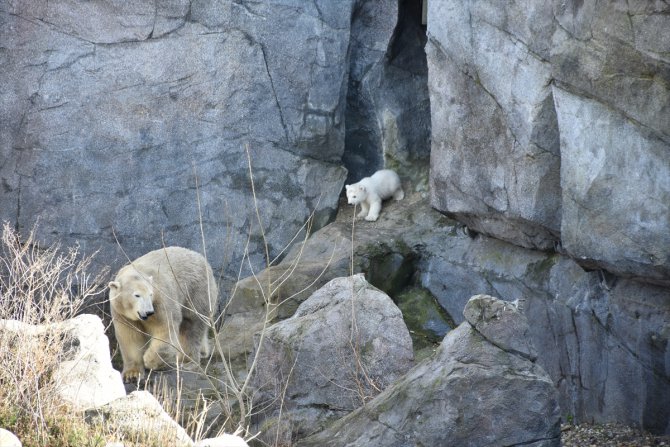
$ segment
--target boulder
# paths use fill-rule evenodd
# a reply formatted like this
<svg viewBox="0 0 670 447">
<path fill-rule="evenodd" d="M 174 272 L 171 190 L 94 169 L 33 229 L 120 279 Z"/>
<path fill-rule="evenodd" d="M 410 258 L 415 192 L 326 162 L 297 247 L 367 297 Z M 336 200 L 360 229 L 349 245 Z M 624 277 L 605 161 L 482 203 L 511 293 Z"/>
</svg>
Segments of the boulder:
<svg viewBox="0 0 670 447">
<path fill-rule="evenodd" d="M 288 277 L 277 290 L 277 296 L 293 298 L 279 307 L 278 314 L 283 314 L 282 306 L 294 309 L 316 288 L 337 275 L 346 275 L 348 271 L 363 272 L 372 284 L 385 291 L 407 311 L 407 324 L 414 325 L 419 309 L 415 306 L 404 306 L 404 294 L 418 288 L 439 306 L 439 312 L 430 312 L 427 316 L 441 314 L 452 328 L 465 321 L 462 312 L 473 293 L 495 295 L 508 302 L 516 301 L 530 322 L 529 336 L 537 350 L 538 362 L 551 377 L 557 387 L 563 416 L 579 422 L 617 422 L 641 427 L 656 433 L 670 433 L 670 413 L 666 404 L 670 399 L 670 391 L 667 386 L 670 375 L 666 360 L 670 354 L 667 321 L 670 317 L 670 290 L 666 287 L 624 278 L 601 271 L 587 271 L 566 255 L 540 252 L 463 230 L 463 226 L 430 209 L 427 200 L 409 196 L 407 200 L 387 205 L 375 224 L 356 223 L 352 233 L 352 210 L 344 207 L 336 221 L 320 230 L 303 243 L 296 244 L 284 262 L 263 275 L 263 285 L 269 277 L 278 284 L 279 273 L 293 270 L 299 274 Z M 258 288 L 249 287 L 247 296 L 259 296 Z M 263 314 L 261 307 L 256 318 L 260 328 Z M 225 316 L 235 322 L 235 314 Z M 251 334 L 245 342 L 251 346 Z"/>
<path fill-rule="evenodd" d="M 560 415 L 557 396 L 553 383 L 545 371 L 528 357 L 533 351 L 505 350 L 504 345 L 525 345 L 522 340 L 528 331 L 528 323 L 515 306 L 487 296 L 476 296 L 469 301 L 464 312 L 468 320 L 447 335 L 434 356 L 419 364 L 365 406 L 340 419 L 322 432 L 299 442 L 298 446 L 386 446 L 428 445 L 453 446 L 528 445 L 548 447 L 560 445 Z M 505 332 L 499 336 L 497 329 L 503 327 Z M 488 328 L 482 333 L 476 327 Z"/>
<path fill-rule="evenodd" d="M 263 419 L 275 418 L 272 423 L 290 427 L 293 434 L 302 436 L 321 430 L 325 423 L 338 418 L 362 405 L 407 371 L 413 363 L 412 343 L 400 311 L 388 296 L 373 287 L 360 275 L 334 279 L 320 289 L 298 307 L 295 315 L 268 328 L 258 342 L 257 362 L 252 383 L 259 393 L 256 408 L 262 409 Z"/>
<path fill-rule="evenodd" d="M 386 202 L 378 221 L 373 224 L 357 223 L 352 234 L 352 219 L 353 207 L 349 206 L 341 210 L 335 222 L 317 231 L 310 237 L 295 243 L 281 262 L 236 283 L 231 297 L 224 307 L 224 318 L 218 336 L 227 358 L 239 369 L 245 369 L 247 356 L 254 348 L 254 335 L 262 329 L 268 311 L 271 321 L 283 320 L 292 316 L 300 305 L 317 290 L 333 279 L 350 275 L 351 271 L 365 273 L 368 280 L 376 287 L 394 297 L 409 281 L 414 271 L 412 264 L 416 257 L 411 246 L 421 244 L 427 235 L 434 235 L 437 240 L 452 229 L 434 230 L 441 225 L 448 225 L 449 220 L 436 213 L 427 213 L 421 209 L 427 204 L 416 193 L 399 202 Z M 442 332 L 440 340 L 447 330 L 435 317 L 434 321 L 440 326 L 437 330 Z M 407 238 L 398 238 L 398 228 L 404 228 Z"/>
<path fill-rule="evenodd" d="M 22 447 L 21 441 L 11 432 L 3 428 L 0 428 L 0 446 L 5 447 Z"/>
<path fill-rule="evenodd" d="M 63 350 L 57 366 L 51 378 L 54 384 L 54 389 L 61 399 L 75 410 L 85 410 L 106 404 L 125 395 L 125 389 L 119 372 L 112 367 L 109 350 L 109 341 L 105 335 L 102 322 L 97 315 L 83 314 L 74 318 L 58 323 L 37 326 L 13 320 L 0 320 L 0 332 L 5 336 L 9 335 L 37 337 L 56 337 L 63 342 Z"/>
<path fill-rule="evenodd" d="M 114 400 L 106 405 L 86 411 L 86 419 L 91 424 L 105 427 L 121 439 L 131 439 L 135 442 L 142 442 L 179 447 L 193 447 L 194 443 L 182 427 L 177 424 L 163 409 L 160 403 L 147 391 L 134 391 L 127 396 Z"/>
<path fill-rule="evenodd" d="M 464 321 L 461 312 L 473 292 L 498 296 L 505 301 L 517 302 L 529 321 L 529 337 L 537 349 L 537 362 L 550 376 L 557 387 L 562 414 L 576 421 L 605 423 L 614 422 L 641 427 L 656 433 L 670 433 L 670 411 L 665 403 L 670 399 L 670 391 L 666 384 L 670 377 L 668 362 L 670 348 L 666 341 L 670 338 L 667 321 L 670 316 L 670 290 L 665 287 L 619 277 L 602 271 L 586 271 L 572 259 L 564 255 L 538 252 L 481 235 L 473 237 L 457 233 L 441 239 L 428 237 L 415 264 L 419 284 L 429 290 L 458 325 Z"/>
<path fill-rule="evenodd" d="M 224 434 L 215 438 L 209 438 L 201 440 L 195 443 L 195 447 L 248 447 L 248 444 L 240 437 L 235 435 L 229 434 Z"/>
</svg>

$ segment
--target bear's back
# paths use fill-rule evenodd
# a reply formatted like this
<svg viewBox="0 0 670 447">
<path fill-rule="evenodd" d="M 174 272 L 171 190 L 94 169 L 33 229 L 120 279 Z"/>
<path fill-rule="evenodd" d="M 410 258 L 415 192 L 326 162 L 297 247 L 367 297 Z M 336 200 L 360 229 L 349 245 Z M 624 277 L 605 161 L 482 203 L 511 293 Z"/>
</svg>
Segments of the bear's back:
<svg viewBox="0 0 670 447">
<path fill-rule="evenodd" d="M 373 188 L 375 192 L 380 198 L 385 199 L 391 198 L 401 186 L 399 177 L 395 171 L 388 169 L 384 169 L 376 172 L 369 178 L 366 187 Z"/>
<path fill-rule="evenodd" d="M 130 265 L 125 266 L 119 271 L 119 275 L 123 274 L 131 274 L 138 271 L 145 277 L 153 276 L 154 285 L 158 288 L 157 292 L 173 296 L 173 300 L 176 295 L 186 295 L 193 299 L 198 310 L 205 310 L 214 305 L 218 296 L 218 289 L 210 266 L 205 257 L 194 251 L 181 247 L 172 246 L 159 249 L 149 252 L 133 261 Z M 206 296 L 210 296 L 210 303 L 206 303 Z M 185 302 L 185 296 L 176 301 Z M 201 297 L 205 297 L 204 301 Z"/>
</svg>

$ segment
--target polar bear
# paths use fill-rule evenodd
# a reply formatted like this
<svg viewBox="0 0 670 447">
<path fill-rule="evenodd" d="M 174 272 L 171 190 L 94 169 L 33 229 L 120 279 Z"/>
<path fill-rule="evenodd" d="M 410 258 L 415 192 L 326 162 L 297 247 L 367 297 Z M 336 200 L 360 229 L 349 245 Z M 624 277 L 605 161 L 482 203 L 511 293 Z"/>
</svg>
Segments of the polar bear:
<svg viewBox="0 0 670 447">
<path fill-rule="evenodd" d="M 395 200 L 403 200 L 404 194 L 399 177 L 393 170 L 386 169 L 375 172 L 372 176 L 364 178 L 357 183 L 350 185 L 345 185 L 348 204 L 361 205 L 361 212 L 356 216 L 360 218 L 364 217 L 366 221 L 377 221 L 381 208 L 382 201 L 392 197 Z"/>
<path fill-rule="evenodd" d="M 114 329 L 123 360 L 122 376 L 125 383 L 136 381 L 143 377 L 145 369 L 160 369 L 175 363 L 188 361 L 199 362 L 201 355 L 209 356 L 207 324 L 216 304 L 218 289 L 210 266 L 205 258 L 198 253 L 181 247 L 168 247 L 147 253 L 119 270 L 114 280 L 109 283 L 110 306 Z"/>
</svg>

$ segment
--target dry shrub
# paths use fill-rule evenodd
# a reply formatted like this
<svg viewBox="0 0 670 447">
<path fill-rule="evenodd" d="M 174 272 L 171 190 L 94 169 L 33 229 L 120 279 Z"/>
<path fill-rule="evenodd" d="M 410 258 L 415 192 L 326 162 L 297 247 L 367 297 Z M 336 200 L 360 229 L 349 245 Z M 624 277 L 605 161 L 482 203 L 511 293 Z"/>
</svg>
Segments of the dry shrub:
<svg viewBox="0 0 670 447">
<path fill-rule="evenodd" d="M 91 278 L 86 272 L 92 258 L 81 258 L 76 247 L 64 251 L 57 244 L 48 248 L 41 248 L 35 238 L 34 230 L 23 240 L 9 224 L 4 223 L 0 240 L 0 366 L 0 425 L 16 433 L 26 447 L 33 445 L 65 446 L 70 445 L 98 445 L 104 442 L 98 437 L 92 436 L 82 418 L 73 418 L 56 392 L 57 385 L 50 380 L 67 347 L 68 338 L 54 330 L 38 330 L 34 325 L 50 325 L 74 317 L 86 299 L 95 293 L 96 278 Z"/>
</svg>

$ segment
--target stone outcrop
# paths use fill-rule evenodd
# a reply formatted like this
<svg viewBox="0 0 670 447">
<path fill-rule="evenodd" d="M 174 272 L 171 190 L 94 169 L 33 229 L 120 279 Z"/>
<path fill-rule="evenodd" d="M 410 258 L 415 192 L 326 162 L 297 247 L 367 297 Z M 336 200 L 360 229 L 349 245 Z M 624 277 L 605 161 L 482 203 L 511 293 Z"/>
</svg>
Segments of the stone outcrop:
<svg viewBox="0 0 670 447">
<path fill-rule="evenodd" d="M 426 200 L 415 197 L 388 206 L 375 224 L 357 223 L 353 235 L 354 246 L 352 250 L 351 207 L 343 209 L 335 222 L 318 231 L 303 244 L 298 244 L 281 264 L 260 273 L 259 278 L 264 285 L 271 278 L 277 283 L 283 272 L 295 272 L 276 291 L 275 299 L 293 297 L 276 311 L 283 319 L 316 288 L 327 281 L 351 270 L 365 272 L 367 279 L 394 299 L 418 287 L 431 296 L 453 326 L 465 321 L 461 313 L 473 292 L 494 295 L 506 301 L 517 301 L 529 323 L 528 336 L 537 349 L 538 362 L 557 386 L 562 415 L 578 422 L 620 422 L 661 433 L 669 432 L 668 391 L 669 370 L 665 360 L 669 354 L 667 321 L 670 316 L 670 291 L 665 287 L 622 278 L 600 271 L 586 271 L 569 256 L 527 249 L 482 235 L 464 232 L 462 225 L 428 208 Z M 263 309 L 259 288 L 244 280 L 247 286 L 231 305 L 231 309 L 248 303 L 247 312 L 240 313 L 250 320 L 238 320 L 233 312 L 227 317 L 237 329 L 254 320 L 257 331 L 262 325 Z M 411 311 L 408 323 L 419 315 Z M 251 334 L 247 334 L 244 343 L 250 344 Z M 253 319 L 253 303 L 259 307 Z"/>
<path fill-rule="evenodd" d="M 233 1 L 177 1 L 162 5 L 146 0 L 131 3 L 65 1 L 54 3 L 33 0 L 0 4 L 0 34 L 3 68 L 0 72 L 0 169 L 2 218 L 25 230 L 39 221 L 38 236 L 43 244 L 58 241 L 67 246 L 78 243 L 85 254 L 100 250 L 97 261 L 114 268 L 165 243 L 201 250 L 201 222 L 212 265 L 237 271 L 249 232 L 254 235 L 248 247 L 256 266 L 265 262 L 250 186 L 246 144 L 249 150 L 259 206 L 271 255 L 275 256 L 314 210 L 316 226 L 323 225 L 333 214 L 347 171 L 339 165 L 344 149 L 344 119 L 353 0 L 341 2 L 263 2 L 250 4 Z"/>
<path fill-rule="evenodd" d="M 165 411 L 161 405 L 152 394 L 147 391 L 134 391 L 127 396 L 118 399 L 106 405 L 86 411 L 87 422 L 112 429 L 114 433 L 122 439 L 131 439 L 137 442 L 150 442 L 179 447 L 193 447 L 194 443 L 183 428 L 176 423 Z"/>
<path fill-rule="evenodd" d="M 423 49 L 426 37 L 421 24 L 421 2 L 412 0 L 358 1 L 352 23 L 352 37 L 350 49 L 348 90 L 347 95 L 345 150 L 342 161 L 349 172 L 347 183 L 354 183 L 382 168 L 396 169 L 407 187 L 417 191 L 427 189 L 430 149 L 430 114 L 427 81 L 427 65 Z"/>
<path fill-rule="evenodd" d="M 407 371 L 412 365 L 413 358 L 412 343 L 400 311 L 388 296 L 373 287 L 360 275 L 333 279 L 313 294 L 300 305 L 293 316 L 268 328 L 261 342 L 252 383 L 257 391 L 256 408 L 263 408 L 261 420 L 271 418 L 273 422 L 261 421 L 259 431 L 264 432 L 274 424 L 287 429 L 295 436 L 303 436 L 319 431 L 328 422 L 343 416 L 368 401 Z"/>
<path fill-rule="evenodd" d="M 119 372 L 112 367 L 109 351 L 109 342 L 104 333 L 104 328 L 99 316 L 84 314 L 62 322 L 45 325 L 33 325 L 14 320 L 0 320 L 0 337 L 16 337 L 22 344 L 39 349 L 40 344 L 23 337 L 34 338 L 38 340 L 47 340 L 53 337 L 63 342 L 63 351 L 58 357 L 58 363 L 51 377 L 53 388 L 63 402 L 75 410 L 84 410 L 100 406 L 122 397 L 126 394 Z M 31 355 L 24 351 L 21 355 Z"/>
<path fill-rule="evenodd" d="M 514 305 L 486 296 L 478 295 L 469 300 L 464 312 L 468 320 L 447 335 L 433 357 L 416 366 L 397 382 L 366 405 L 335 423 L 326 430 L 299 443 L 300 446 L 384 446 L 431 445 L 449 446 L 528 445 L 547 447 L 560 445 L 560 415 L 555 388 L 548 374 L 533 361 L 535 350 L 527 341 L 528 323 Z"/>
<path fill-rule="evenodd" d="M 473 229 L 525 247 L 549 250 L 559 245 L 580 264 L 664 284 L 670 283 L 670 121 L 670 67 L 666 31 L 669 25 L 667 5 L 649 3 L 611 4 L 592 1 L 544 2 L 522 1 L 501 6 L 495 2 L 447 1 L 429 2 L 427 52 L 432 122 L 431 181 L 432 204 L 438 209 L 459 219 Z"/>
</svg>

